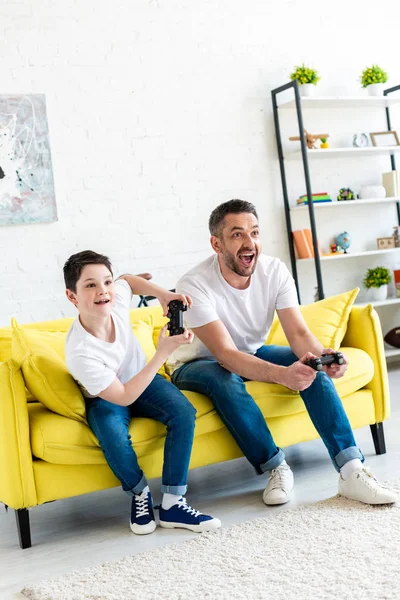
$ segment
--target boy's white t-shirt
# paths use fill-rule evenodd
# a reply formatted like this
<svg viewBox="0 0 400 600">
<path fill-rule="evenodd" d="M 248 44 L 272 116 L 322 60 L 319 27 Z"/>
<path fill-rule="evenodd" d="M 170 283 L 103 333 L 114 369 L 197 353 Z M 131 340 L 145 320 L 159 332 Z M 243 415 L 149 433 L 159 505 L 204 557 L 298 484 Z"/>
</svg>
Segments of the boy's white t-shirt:
<svg viewBox="0 0 400 600">
<path fill-rule="evenodd" d="M 115 328 L 115 340 L 112 344 L 99 339 L 87 332 L 81 324 L 78 316 L 74 321 L 68 333 L 65 348 L 66 363 L 69 371 L 80 386 L 85 397 L 96 397 L 112 383 L 116 377 L 124 384 L 142 370 L 146 364 L 145 355 L 132 330 L 129 313 L 132 296 L 132 291 L 127 281 L 122 279 L 115 282 L 116 298 L 111 313 Z"/>
<path fill-rule="evenodd" d="M 194 305 L 183 314 L 185 326 L 189 329 L 200 327 L 217 320 L 221 321 L 229 332 L 238 350 L 252 355 L 265 343 L 274 317 L 274 311 L 298 306 L 297 294 L 293 278 L 285 264 L 277 258 L 261 254 L 258 259 L 255 271 L 251 277 L 249 288 L 242 290 L 234 288 L 227 283 L 221 273 L 217 255 L 213 255 L 192 269 L 179 280 L 176 286 L 177 293 L 190 295 Z M 201 358 L 214 358 L 206 346 L 195 336 L 192 344 L 180 346 L 168 359 L 167 367 L 170 374 L 184 363 Z"/>
</svg>

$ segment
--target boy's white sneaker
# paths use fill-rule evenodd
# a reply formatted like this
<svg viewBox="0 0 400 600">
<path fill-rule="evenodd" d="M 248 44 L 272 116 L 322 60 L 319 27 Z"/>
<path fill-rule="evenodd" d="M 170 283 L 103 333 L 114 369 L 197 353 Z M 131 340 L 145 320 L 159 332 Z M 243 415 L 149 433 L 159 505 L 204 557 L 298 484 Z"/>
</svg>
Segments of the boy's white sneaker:
<svg viewBox="0 0 400 600">
<path fill-rule="evenodd" d="M 290 499 L 290 493 L 293 489 L 294 483 L 293 473 L 289 466 L 285 463 L 280 465 L 275 469 L 272 470 L 266 487 L 263 493 L 263 500 L 266 505 L 277 505 L 287 503 Z"/>
<path fill-rule="evenodd" d="M 398 499 L 397 495 L 393 492 L 379 483 L 367 467 L 364 467 L 353 472 L 345 481 L 340 474 L 339 481 L 339 495 L 368 504 L 390 504 L 395 503 Z"/>
</svg>

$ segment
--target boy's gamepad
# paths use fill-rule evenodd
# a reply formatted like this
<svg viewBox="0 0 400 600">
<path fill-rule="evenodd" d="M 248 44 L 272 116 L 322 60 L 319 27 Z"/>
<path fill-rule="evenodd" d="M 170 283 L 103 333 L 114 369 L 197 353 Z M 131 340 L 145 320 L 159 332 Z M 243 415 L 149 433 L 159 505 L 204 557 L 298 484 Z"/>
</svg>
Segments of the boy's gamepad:
<svg viewBox="0 0 400 600">
<path fill-rule="evenodd" d="M 182 301 L 178 300 L 172 300 L 168 306 L 168 311 L 167 316 L 170 320 L 167 325 L 167 327 L 170 336 L 179 335 L 184 332 L 183 321 L 183 312 L 187 310 L 187 306 L 184 305 Z"/>
<path fill-rule="evenodd" d="M 344 358 L 342 353 L 336 352 L 337 353 L 323 355 L 320 357 L 312 358 L 305 362 L 305 364 L 318 371 L 322 370 L 322 366 L 331 364 L 335 362 L 340 365 L 344 363 Z"/>
</svg>

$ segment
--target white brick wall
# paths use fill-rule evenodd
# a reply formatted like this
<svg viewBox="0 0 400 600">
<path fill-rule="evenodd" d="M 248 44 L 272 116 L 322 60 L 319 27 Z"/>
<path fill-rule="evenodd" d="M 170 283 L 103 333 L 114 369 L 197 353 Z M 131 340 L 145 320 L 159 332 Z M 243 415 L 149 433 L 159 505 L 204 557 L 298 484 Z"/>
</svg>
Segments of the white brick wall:
<svg viewBox="0 0 400 600">
<path fill-rule="evenodd" d="M 387 68 L 393 84 L 399 84 L 397 0 L 321 3 L 316 0 L 203 0 L 197 3 L 180 0 L 115 0 L 109 4 L 93 0 L 44 0 L 34 3 L 29 0 L 0 2 L 0 65 L 2 93 L 46 93 L 59 222 L 52 224 L 0 227 L 1 280 L 0 325 L 8 325 L 11 315 L 23 322 L 75 314 L 63 295 L 62 264 L 71 253 L 88 248 L 109 254 L 117 272 L 151 271 L 159 284 L 172 287 L 180 274 L 209 254 L 207 222 L 210 211 L 219 203 L 238 196 L 254 202 L 259 210 L 266 251 L 287 259 L 287 245 L 269 90 L 287 81 L 292 65 L 305 61 L 321 71 L 320 94 L 359 94 L 358 77 L 362 68 L 373 61 Z M 295 193 L 305 189 L 301 181 Z"/>
</svg>

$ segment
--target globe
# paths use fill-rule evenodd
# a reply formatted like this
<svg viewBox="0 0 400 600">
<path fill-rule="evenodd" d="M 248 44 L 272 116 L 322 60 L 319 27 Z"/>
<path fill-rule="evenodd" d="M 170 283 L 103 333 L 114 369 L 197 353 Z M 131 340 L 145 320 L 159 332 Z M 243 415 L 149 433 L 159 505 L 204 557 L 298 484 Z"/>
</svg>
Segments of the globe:
<svg viewBox="0 0 400 600">
<path fill-rule="evenodd" d="M 343 248 L 345 253 L 347 253 L 347 249 L 348 249 L 351 243 L 351 237 L 349 233 L 347 232 L 343 232 L 337 236 L 335 240 L 337 245 L 340 245 L 342 249 Z"/>
</svg>

